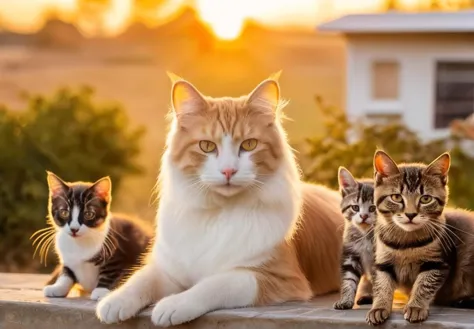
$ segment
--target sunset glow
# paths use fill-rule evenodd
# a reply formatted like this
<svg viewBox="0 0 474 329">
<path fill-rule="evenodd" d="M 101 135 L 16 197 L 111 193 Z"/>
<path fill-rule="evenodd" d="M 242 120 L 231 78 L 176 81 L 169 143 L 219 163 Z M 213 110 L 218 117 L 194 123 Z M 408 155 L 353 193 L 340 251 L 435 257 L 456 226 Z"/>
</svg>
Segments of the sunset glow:
<svg viewBox="0 0 474 329">
<path fill-rule="evenodd" d="M 209 25 L 217 37 L 224 40 L 231 40 L 237 38 L 241 33 L 246 15 L 244 11 L 243 0 L 239 1 L 213 0 L 197 0 L 197 10 L 204 22 Z"/>
<path fill-rule="evenodd" d="M 267 26 L 288 27 L 303 27 L 311 30 L 322 21 L 334 18 L 344 14 L 360 12 L 372 12 L 380 10 L 383 6 L 384 0 L 234 0 L 168 0 L 161 3 L 158 10 L 149 12 L 140 17 L 142 21 L 148 16 L 156 23 L 164 22 L 169 17 L 185 5 L 193 5 L 199 17 L 213 32 L 218 39 L 231 40 L 239 37 L 247 20 L 252 20 Z M 54 11 L 62 19 L 75 22 L 83 33 L 94 35 L 97 31 L 99 26 L 100 33 L 108 35 L 114 35 L 123 31 L 134 18 L 134 0 L 108 0 L 105 11 L 100 14 L 100 23 L 81 18 L 79 11 L 79 0 L 0 0 L 0 17 L 4 26 L 20 32 L 30 32 L 38 30 L 43 25 L 48 13 Z M 427 0 L 399 0 L 399 4 L 409 10 L 414 8 L 418 5 L 430 2 Z M 81 0 L 84 4 L 88 0 Z"/>
<path fill-rule="evenodd" d="M 132 7 L 132 0 L 111 0 L 111 8 L 107 12 L 104 17 L 104 22 L 105 28 L 109 31 L 117 31 L 125 28 L 128 21 L 129 20 Z"/>
<path fill-rule="evenodd" d="M 314 26 L 318 19 L 318 2 L 328 1 L 326 0 L 273 0 L 269 1 L 255 0 L 196 0 L 196 10 L 203 21 L 210 26 L 215 35 L 220 39 L 229 40 L 237 38 L 240 34 L 242 30 L 246 20 L 253 20 L 264 24 L 273 25 L 287 25 Z"/>
</svg>

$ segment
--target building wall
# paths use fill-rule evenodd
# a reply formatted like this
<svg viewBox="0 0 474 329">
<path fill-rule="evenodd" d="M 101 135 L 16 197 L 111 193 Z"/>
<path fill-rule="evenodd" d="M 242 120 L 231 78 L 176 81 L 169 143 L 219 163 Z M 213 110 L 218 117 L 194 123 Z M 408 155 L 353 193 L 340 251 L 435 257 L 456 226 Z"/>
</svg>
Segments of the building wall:
<svg viewBox="0 0 474 329">
<path fill-rule="evenodd" d="M 367 114 L 398 113 L 409 127 L 418 132 L 424 137 L 429 138 L 444 136 L 448 133 L 448 129 L 434 129 L 435 84 L 436 68 L 436 62 L 440 60 L 455 61 L 474 61 L 474 34 L 418 34 L 385 34 L 380 35 L 348 35 L 347 74 L 347 112 L 352 119 L 359 118 Z M 399 101 L 373 101 L 372 96 L 372 62 L 381 60 L 396 60 L 399 64 Z"/>
</svg>

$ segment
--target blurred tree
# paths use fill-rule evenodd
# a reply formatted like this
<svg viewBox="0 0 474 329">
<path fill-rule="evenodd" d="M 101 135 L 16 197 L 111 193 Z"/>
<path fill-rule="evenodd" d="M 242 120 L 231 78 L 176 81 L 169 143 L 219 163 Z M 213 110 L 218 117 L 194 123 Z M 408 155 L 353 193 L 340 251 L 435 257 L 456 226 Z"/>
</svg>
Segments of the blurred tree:
<svg viewBox="0 0 474 329">
<path fill-rule="evenodd" d="M 145 10 L 154 10 L 164 5 L 169 1 L 167 0 L 133 0 L 134 7 L 139 8 Z"/>
<path fill-rule="evenodd" d="M 400 10 L 400 6 L 397 0 L 385 0 L 384 3 L 384 7 L 386 11 Z"/>
<path fill-rule="evenodd" d="M 430 162 L 448 149 L 451 149 L 452 163 L 449 176 L 450 196 L 450 202 L 456 206 L 474 209 L 474 172 L 470 169 L 474 167 L 474 158 L 463 151 L 460 144 L 461 140 L 452 137 L 431 141 L 424 141 L 402 124 L 396 122 L 383 125 L 371 125 L 364 123 L 350 123 L 344 112 L 330 106 L 325 105 L 320 98 L 316 98 L 317 106 L 321 110 L 325 130 L 321 136 L 313 138 L 307 140 L 308 151 L 302 152 L 302 162 L 308 164 L 303 167 L 305 179 L 324 184 L 332 188 L 338 188 L 337 171 L 339 166 L 345 166 L 357 177 L 373 177 L 373 156 L 377 147 L 386 151 L 399 163 L 404 162 Z"/>
<path fill-rule="evenodd" d="M 468 9 L 472 9 L 474 6 L 474 0 L 448 0 L 448 4 L 453 7 L 459 10 Z"/>
<path fill-rule="evenodd" d="M 133 0 L 133 12 L 134 10 L 133 16 L 136 21 L 146 21 L 154 19 L 158 14 L 159 10 L 168 4 L 169 0 Z"/>
<path fill-rule="evenodd" d="M 50 97 L 34 96 L 27 96 L 28 106 L 25 111 L 16 111 L 0 108 L 0 204 L 0 270 L 19 271 L 23 269 L 31 270 L 39 267 L 39 260 L 32 261 L 33 249 L 29 238 L 34 231 L 45 226 L 45 221 L 48 191 L 45 170 L 53 171 L 65 180 L 72 181 L 82 180 L 93 181 L 108 174 L 112 177 L 114 194 L 120 186 L 124 175 L 141 172 L 135 161 L 140 151 L 139 144 L 144 131 L 142 127 L 132 129 L 123 109 L 116 105 L 94 103 L 92 89 L 84 88 L 77 91 L 62 89 Z"/>
<path fill-rule="evenodd" d="M 160 26 L 177 18 L 183 11 L 186 6 L 186 0 L 177 0 L 173 1 L 165 0 L 132 0 L 132 17 L 133 21 L 143 23 L 147 26 Z"/>
<path fill-rule="evenodd" d="M 45 23 L 41 29 L 37 33 L 35 39 L 35 45 L 41 47 L 53 47 L 57 49 L 68 50 L 74 50 L 78 48 L 83 41 L 83 37 L 74 25 L 63 20 L 61 18 L 58 10 L 53 8 L 44 14 Z"/>
<path fill-rule="evenodd" d="M 446 1 L 442 0 L 430 0 L 428 6 L 429 10 L 440 10 L 445 9 L 447 5 Z"/>
<path fill-rule="evenodd" d="M 409 5 L 404 5 L 403 1 L 393 0 L 384 0 L 382 5 L 384 10 L 388 11 L 395 10 L 401 10 L 409 8 L 413 9 L 416 11 L 429 11 L 452 10 L 458 10 L 469 9 L 474 7 L 474 0 L 421 0 Z"/>
</svg>

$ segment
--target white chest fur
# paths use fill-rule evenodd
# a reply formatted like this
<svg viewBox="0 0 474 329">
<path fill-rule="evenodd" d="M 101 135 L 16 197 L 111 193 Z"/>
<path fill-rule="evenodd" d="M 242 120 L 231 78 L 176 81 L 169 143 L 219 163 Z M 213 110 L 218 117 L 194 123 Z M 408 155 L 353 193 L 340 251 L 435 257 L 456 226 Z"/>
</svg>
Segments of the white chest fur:
<svg viewBox="0 0 474 329">
<path fill-rule="evenodd" d="M 290 176 L 282 175 L 266 183 L 265 187 L 254 194 L 244 196 L 240 199 L 216 205 L 207 203 L 206 196 L 196 196 L 196 191 L 178 188 L 175 180 L 173 187 L 161 197 L 158 215 L 157 242 L 154 247 L 154 261 L 186 289 L 205 277 L 223 271 L 242 266 L 258 266 L 269 258 L 276 245 L 281 244 L 291 230 L 300 210 L 300 190 L 299 181 L 292 180 Z"/>
<path fill-rule="evenodd" d="M 85 291 L 90 292 L 97 286 L 99 273 L 99 267 L 88 261 L 97 254 L 102 248 L 103 239 L 99 239 L 98 237 L 87 237 L 73 238 L 65 232 L 59 231 L 56 237 L 56 249 L 62 264 L 70 268 L 76 276 L 77 282 Z"/>
</svg>

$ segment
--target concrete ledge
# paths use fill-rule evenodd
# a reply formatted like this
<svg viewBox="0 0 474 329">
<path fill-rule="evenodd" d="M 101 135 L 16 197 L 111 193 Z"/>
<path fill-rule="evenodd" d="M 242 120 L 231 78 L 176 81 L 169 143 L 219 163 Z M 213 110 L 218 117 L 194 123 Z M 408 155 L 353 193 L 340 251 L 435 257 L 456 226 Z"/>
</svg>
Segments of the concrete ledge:
<svg viewBox="0 0 474 329">
<path fill-rule="evenodd" d="M 146 329 L 157 328 L 150 322 L 150 309 L 146 310 L 135 319 L 116 325 L 104 325 L 99 323 L 94 314 L 96 303 L 85 298 L 49 299 L 43 298 L 41 288 L 47 277 L 40 275 L 0 274 L 0 329 L 49 329 L 54 328 L 63 329 L 130 329 L 135 328 Z M 369 328 L 365 321 L 365 315 L 369 307 L 347 311 L 337 311 L 332 309 L 333 302 L 337 299 L 336 295 L 317 298 L 309 303 L 289 303 L 279 306 L 216 311 L 188 324 L 180 326 L 175 328 L 217 328 L 236 329 L 259 328 L 263 329 L 286 328 L 308 329 L 313 328 L 323 329 L 344 328 Z M 474 312 L 470 310 L 464 310 L 441 308 L 432 308 L 429 320 L 422 324 L 410 324 L 403 319 L 400 308 L 398 304 L 391 318 L 382 328 L 392 328 L 415 327 L 456 329 L 461 328 L 474 328 Z"/>
</svg>

